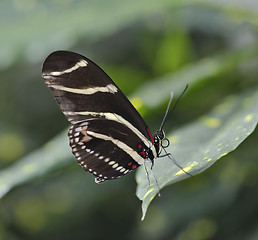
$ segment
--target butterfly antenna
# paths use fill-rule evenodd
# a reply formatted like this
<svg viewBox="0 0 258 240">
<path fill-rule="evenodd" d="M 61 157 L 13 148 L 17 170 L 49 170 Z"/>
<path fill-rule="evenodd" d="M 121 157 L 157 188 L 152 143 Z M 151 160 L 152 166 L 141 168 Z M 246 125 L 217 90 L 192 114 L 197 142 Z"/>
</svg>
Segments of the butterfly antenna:
<svg viewBox="0 0 258 240">
<path fill-rule="evenodd" d="M 159 130 L 162 130 L 165 123 L 167 119 L 167 117 L 170 107 L 171 104 L 174 96 L 174 92 L 171 92 L 171 94 L 169 102 L 164 116 L 160 127 Z"/>
<path fill-rule="evenodd" d="M 174 96 L 174 92 L 171 92 L 170 100 L 169 101 L 165 114 L 160 127 L 159 131 L 161 131 L 162 130 L 164 125 L 169 118 L 171 116 L 175 109 L 178 103 L 181 99 L 185 93 L 188 88 L 188 84 L 187 83 L 185 88 L 177 100 L 171 111 L 169 113 L 170 106 L 172 102 L 172 100 Z"/>
</svg>

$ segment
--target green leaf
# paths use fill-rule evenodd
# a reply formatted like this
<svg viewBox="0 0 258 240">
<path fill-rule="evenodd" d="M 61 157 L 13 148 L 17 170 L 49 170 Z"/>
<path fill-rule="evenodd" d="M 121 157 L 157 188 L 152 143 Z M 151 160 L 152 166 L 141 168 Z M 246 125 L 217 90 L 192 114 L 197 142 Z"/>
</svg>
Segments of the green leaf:
<svg viewBox="0 0 258 240">
<path fill-rule="evenodd" d="M 258 89 L 248 90 L 238 95 L 229 96 L 206 115 L 200 118 L 194 122 L 181 128 L 174 132 L 167 134 L 171 144 L 167 151 L 172 153 L 179 164 L 188 172 L 195 175 L 205 170 L 213 164 L 219 159 L 235 149 L 240 143 L 252 133 L 256 126 L 258 121 Z M 189 177 L 181 170 L 168 158 L 161 158 L 155 160 L 154 172 L 159 184 L 160 189 L 170 184 Z M 136 180 L 138 184 L 137 189 L 137 196 L 142 202 L 142 209 L 143 213 L 142 220 L 145 217 L 148 206 L 159 191 L 151 175 L 151 184 L 149 186 L 144 168 L 137 170 Z"/>
<path fill-rule="evenodd" d="M 69 146 L 68 145 L 67 131 L 64 132 L 66 133 L 62 133 L 50 141 L 44 146 L 38 150 L 31 153 L 21 159 L 16 163 L 5 169 L 0 171 L 0 198 L 4 195 L 11 189 L 15 186 L 17 186 L 44 175 L 50 172 L 55 170 L 60 169 L 66 165 L 70 162 L 72 163 L 72 159 L 73 157 Z"/>
</svg>

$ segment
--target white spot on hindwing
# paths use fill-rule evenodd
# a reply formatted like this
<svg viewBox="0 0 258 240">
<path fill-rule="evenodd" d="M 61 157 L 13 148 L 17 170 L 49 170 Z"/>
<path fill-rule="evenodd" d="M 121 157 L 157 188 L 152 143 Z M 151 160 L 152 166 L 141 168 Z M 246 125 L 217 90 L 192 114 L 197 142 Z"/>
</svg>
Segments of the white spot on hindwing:
<svg viewBox="0 0 258 240">
<path fill-rule="evenodd" d="M 113 168 L 117 168 L 118 167 L 118 163 L 116 163 L 111 167 Z"/>
<path fill-rule="evenodd" d="M 77 133 L 74 133 L 74 137 L 78 137 L 80 133 L 79 132 L 75 132 Z"/>
</svg>

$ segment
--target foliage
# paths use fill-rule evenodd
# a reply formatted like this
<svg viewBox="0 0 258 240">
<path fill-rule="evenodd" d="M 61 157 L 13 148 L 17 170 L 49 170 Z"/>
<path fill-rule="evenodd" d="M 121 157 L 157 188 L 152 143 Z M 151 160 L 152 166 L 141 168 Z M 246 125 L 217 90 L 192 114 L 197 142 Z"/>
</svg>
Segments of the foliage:
<svg viewBox="0 0 258 240">
<path fill-rule="evenodd" d="M 0 214 L 0 239 L 44 239 L 49 238 L 62 239 L 99 239 L 104 237 L 108 239 L 150 239 L 255 239 L 257 235 L 257 222 L 255 217 L 258 210 L 256 202 L 257 196 L 257 130 L 252 135 L 258 120 L 258 95 L 257 66 L 258 46 L 256 41 L 258 17 L 256 13 L 258 5 L 255 1 L 240 1 L 235 5 L 230 1 L 146 1 L 121 1 L 113 0 L 81 1 L 8 1 L 0 2 L 0 27 L 1 31 L 0 64 L 1 77 L 0 98 L 1 115 L 0 120 L 0 189 L 1 203 Z M 135 189 L 132 173 L 119 180 L 99 185 L 95 184 L 91 175 L 85 173 L 77 166 L 69 148 L 66 134 L 68 125 L 40 76 L 41 63 L 49 53 L 58 49 L 68 49 L 85 55 L 102 66 L 129 97 L 144 117 L 151 129 L 158 129 L 172 89 L 177 98 L 187 83 L 191 86 L 164 127 L 171 144 L 167 150 L 172 153 L 179 165 L 194 176 L 169 187 L 164 187 L 188 177 L 167 158 L 156 158 L 154 172 L 161 189 L 161 197 L 154 200 L 144 221 L 140 222 L 140 207 L 133 194 Z M 142 201 L 143 219 L 150 203 L 158 192 L 150 172 L 151 186 L 148 182 L 143 167 L 136 172 L 137 196 Z"/>
</svg>

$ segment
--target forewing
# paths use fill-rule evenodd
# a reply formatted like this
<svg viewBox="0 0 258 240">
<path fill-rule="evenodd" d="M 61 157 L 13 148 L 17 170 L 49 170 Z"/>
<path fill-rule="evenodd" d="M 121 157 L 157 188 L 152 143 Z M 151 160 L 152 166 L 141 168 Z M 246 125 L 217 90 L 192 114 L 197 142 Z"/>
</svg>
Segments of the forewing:
<svg viewBox="0 0 258 240">
<path fill-rule="evenodd" d="M 120 122 L 129 123 L 145 136 L 148 140 L 150 137 L 148 133 L 146 124 L 140 115 L 123 93 L 109 77 L 105 72 L 89 59 L 79 54 L 67 51 L 56 51 L 49 55 L 43 64 L 42 75 L 46 83 L 53 93 L 54 96 L 62 111 L 70 122 L 74 123 L 78 121 L 85 120 L 97 115 L 105 117 L 110 113 L 114 113 L 116 117 Z"/>
</svg>

